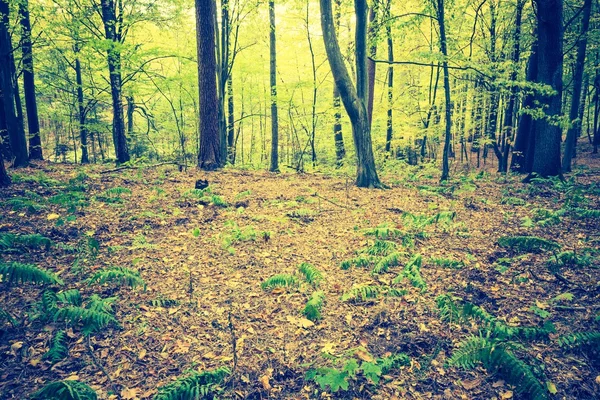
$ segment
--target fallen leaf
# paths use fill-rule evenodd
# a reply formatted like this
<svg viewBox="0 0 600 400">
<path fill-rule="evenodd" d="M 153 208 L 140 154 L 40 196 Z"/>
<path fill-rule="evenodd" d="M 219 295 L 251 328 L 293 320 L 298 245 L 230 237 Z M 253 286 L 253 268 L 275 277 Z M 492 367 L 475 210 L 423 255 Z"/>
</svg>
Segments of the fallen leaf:
<svg viewBox="0 0 600 400">
<path fill-rule="evenodd" d="M 135 400 L 139 399 L 138 394 L 138 389 L 134 388 L 126 388 L 121 391 L 121 397 L 125 400 Z"/>
<path fill-rule="evenodd" d="M 509 391 L 502 393 L 500 396 L 502 400 L 507 400 L 512 398 L 513 397 L 513 393 L 512 391 Z"/>
<path fill-rule="evenodd" d="M 367 362 L 371 362 L 371 363 L 375 360 L 373 356 L 367 352 L 363 350 L 359 350 L 354 354 L 361 360 Z"/>
<path fill-rule="evenodd" d="M 138 359 L 143 360 L 147 353 L 146 349 L 142 349 L 138 354 Z"/>
<path fill-rule="evenodd" d="M 23 347 L 24 342 L 20 341 L 16 341 L 18 342 L 14 342 L 11 346 L 11 353 L 15 356 L 17 356 L 17 352 Z"/>
<path fill-rule="evenodd" d="M 473 380 L 467 381 L 462 381 L 462 385 L 465 389 L 470 390 L 471 390 L 481 385 L 482 380 L 480 379 L 482 378 L 478 378 Z"/>
<path fill-rule="evenodd" d="M 554 383 L 547 381 L 546 384 L 547 388 L 549 393 L 554 394 L 558 393 L 557 392 L 557 389 Z"/>
<path fill-rule="evenodd" d="M 595 378 L 595 382 L 600 385 L 600 375 L 599 375 Z"/>
<path fill-rule="evenodd" d="M 47 215 L 47 220 L 50 221 L 55 220 L 60 218 L 60 215 L 55 213 L 52 213 Z"/>
</svg>

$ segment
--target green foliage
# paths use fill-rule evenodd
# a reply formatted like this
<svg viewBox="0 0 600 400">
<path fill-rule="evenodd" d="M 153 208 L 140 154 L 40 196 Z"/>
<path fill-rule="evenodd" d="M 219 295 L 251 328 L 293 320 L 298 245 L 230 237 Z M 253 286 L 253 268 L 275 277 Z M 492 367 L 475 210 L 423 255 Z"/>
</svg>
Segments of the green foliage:
<svg viewBox="0 0 600 400">
<path fill-rule="evenodd" d="M 430 262 L 438 266 L 451 269 L 460 269 L 464 266 L 464 262 L 463 261 L 455 260 L 448 258 L 444 258 L 431 257 Z"/>
<path fill-rule="evenodd" d="M 129 268 L 117 266 L 107 267 L 96 272 L 93 276 L 88 279 L 88 285 L 97 284 L 104 284 L 108 282 L 115 283 L 121 286 L 128 286 L 134 288 L 140 286 L 145 290 L 146 288 L 146 283 L 141 277 L 139 271 L 136 271 Z"/>
<path fill-rule="evenodd" d="M 505 236 L 498 239 L 498 244 L 504 247 L 510 248 L 516 251 L 523 252 L 539 252 L 543 250 L 558 250 L 561 246 L 557 242 L 533 236 Z"/>
<path fill-rule="evenodd" d="M 298 279 L 294 275 L 286 274 L 278 274 L 273 276 L 272 276 L 266 280 L 261 283 L 261 288 L 266 291 L 272 290 L 278 287 L 294 287 L 298 286 Z"/>
<path fill-rule="evenodd" d="M 520 198 L 516 197 L 512 197 L 508 196 L 510 197 L 503 197 L 500 202 L 502 204 L 510 205 L 514 206 L 517 205 L 517 206 L 526 205 L 527 203 L 526 201 Z"/>
<path fill-rule="evenodd" d="M 223 248 L 232 251 L 232 246 L 238 242 L 253 241 L 256 239 L 256 232 L 253 226 L 247 226 L 241 229 L 234 221 L 228 221 L 224 224 L 231 227 L 231 228 L 229 233 L 224 233 L 221 235 L 222 245 Z"/>
<path fill-rule="evenodd" d="M 212 399 L 219 390 L 219 385 L 221 385 L 226 377 L 232 372 L 226 367 L 221 367 L 214 370 L 201 372 L 193 371 L 184 376 L 179 378 L 175 381 L 158 388 L 158 392 L 153 398 L 153 400 L 171 400 Z"/>
<path fill-rule="evenodd" d="M 403 290 L 392 288 L 385 286 L 365 285 L 355 287 L 342 295 L 341 300 L 345 302 L 364 302 L 376 299 L 381 296 L 390 297 L 403 297 L 407 292 Z"/>
<path fill-rule="evenodd" d="M 132 248 L 137 249 L 153 249 L 157 247 L 152 243 L 148 242 L 146 236 L 142 234 L 138 234 L 133 240 L 132 244 Z"/>
<path fill-rule="evenodd" d="M 12 179 L 14 183 L 30 183 L 46 187 L 52 187 L 59 186 L 63 183 L 61 181 L 51 178 L 45 173 L 41 171 L 33 175 L 29 174 L 25 175 L 19 174 L 12 174 Z"/>
<path fill-rule="evenodd" d="M 63 281 L 54 274 L 31 264 L 24 264 L 17 262 L 12 262 L 8 263 L 0 263 L 0 273 L 1 281 L 11 284 L 18 283 L 25 283 L 29 282 L 37 284 L 55 284 L 62 285 Z"/>
<path fill-rule="evenodd" d="M 405 266 L 403 270 L 392 282 L 392 284 L 397 284 L 406 279 L 415 287 L 421 289 L 421 291 L 426 291 L 426 283 L 421 276 L 420 271 L 422 264 L 422 256 L 419 254 L 415 254 Z"/>
<path fill-rule="evenodd" d="M 595 349 L 596 351 L 600 351 L 600 331 L 593 331 L 589 332 L 582 332 L 566 335 L 559 338 L 558 341 L 560 347 L 568 349 L 573 349 L 585 347 L 589 347 Z"/>
<path fill-rule="evenodd" d="M 576 218 L 581 219 L 600 219 L 600 210 L 590 209 L 577 208 L 573 208 L 570 210 L 572 215 Z"/>
<path fill-rule="evenodd" d="M 116 297 L 105 298 L 101 298 L 97 295 L 92 295 L 88 301 L 85 307 L 69 305 L 60 308 L 57 303 L 57 296 L 47 290 L 42 297 L 42 306 L 48 316 L 55 321 L 59 321 L 75 328 L 81 328 L 82 332 L 86 335 L 99 331 L 111 325 L 119 326 L 118 322 L 113 315 L 113 304 L 116 300 Z"/>
<path fill-rule="evenodd" d="M 80 292 L 76 289 L 70 289 L 68 290 L 62 291 L 56 294 L 56 300 L 59 302 L 76 306 L 80 306 L 82 303 L 82 297 Z"/>
<path fill-rule="evenodd" d="M 467 369 L 472 369 L 481 364 L 490 372 L 496 371 L 510 384 L 515 386 L 518 393 L 526 394 L 530 398 L 534 400 L 548 399 L 545 389 L 535 376 L 529 366 L 524 362 L 520 360 L 511 352 L 507 348 L 506 344 L 496 340 L 482 337 L 473 336 L 459 344 L 448 361 L 449 365 L 452 365 Z"/>
<path fill-rule="evenodd" d="M 51 345 L 48 351 L 44 354 L 43 359 L 47 359 L 53 364 L 61 360 L 65 359 L 68 355 L 69 350 L 68 347 L 68 339 L 65 331 L 59 330 L 55 334 L 51 341 Z"/>
<path fill-rule="evenodd" d="M 594 262 L 594 259 L 595 258 L 584 252 L 578 254 L 573 251 L 565 251 L 553 255 L 545 262 L 549 270 L 554 273 L 558 273 L 563 268 L 581 268 L 589 266 Z"/>
<path fill-rule="evenodd" d="M 394 252 L 395 252 L 397 246 L 394 242 L 383 240 L 376 240 L 374 244 L 368 248 L 363 251 L 365 253 L 371 256 L 387 256 Z"/>
<path fill-rule="evenodd" d="M 171 307 L 179 305 L 179 301 L 174 299 L 169 299 L 157 298 L 149 301 L 148 304 L 155 307 Z"/>
<path fill-rule="evenodd" d="M 49 250 L 52 245 L 51 239 L 39 234 L 22 234 L 0 233 L 0 251 L 4 251 L 28 249 L 40 249 Z"/>
<path fill-rule="evenodd" d="M 323 291 L 315 291 L 310 297 L 303 310 L 303 314 L 307 317 L 306 318 L 312 321 L 316 321 L 321 319 L 321 310 L 323 306 L 325 295 Z"/>
<path fill-rule="evenodd" d="M 318 287 L 323 278 L 321 272 L 315 268 L 315 267 L 308 263 L 303 263 L 299 266 L 298 270 L 304 277 L 306 281 L 316 287 Z"/>
<path fill-rule="evenodd" d="M 380 259 L 375 265 L 372 271 L 372 274 L 378 274 L 386 272 L 392 267 L 399 265 L 401 261 L 404 256 L 404 253 L 394 252 Z"/>
<path fill-rule="evenodd" d="M 131 195 L 132 193 L 130 189 L 122 187 L 113 187 L 106 190 L 102 193 L 96 196 L 97 200 L 107 203 L 122 203 L 123 201 L 122 196 L 126 194 Z"/>
<path fill-rule="evenodd" d="M 50 203 L 57 205 L 63 208 L 67 209 L 68 212 L 73 213 L 79 208 L 88 207 L 89 203 L 84 193 L 71 191 L 67 191 L 56 195 L 51 197 L 49 200 Z"/>
<path fill-rule="evenodd" d="M 533 210 L 533 221 L 539 226 L 543 227 L 547 227 L 559 224 L 561 221 L 561 217 L 566 213 L 565 209 L 562 209 L 555 211 L 550 210 L 542 208 L 538 208 Z"/>
<path fill-rule="evenodd" d="M 52 382 L 46 385 L 41 389 L 32 395 L 32 400 L 96 400 L 97 396 L 94 390 L 84 382 L 69 380 L 62 381 L 58 381 Z"/>
<path fill-rule="evenodd" d="M 19 211 L 25 209 L 29 214 L 33 214 L 37 213 L 45 207 L 43 204 L 40 204 L 40 201 L 35 201 L 31 199 L 24 197 L 17 197 L 6 200 L 5 204 L 11 207 L 15 211 Z"/>
<path fill-rule="evenodd" d="M 365 235 L 377 237 L 375 238 L 385 240 L 387 239 L 400 238 L 404 237 L 404 233 L 400 230 L 396 228 L 388 226 L 386 223 L 377 227 L 365 229 L 363 232 Z"/>
<path fill-rule="evenodd" d="M 18 325 L 18 321 L 8 312 L 0 307 L 0 329 L 4 324 L 6 322 L 10 323 L 14 328 Z"/>
<path fill-rule="evenodd" d="M 356 257 L 345 261 L 340 264 L 340 268 L 344 270 L 350 269 L 352 267 L 368 267 L 373 263 L 377 261 L 378 257 L 371 256 L 365 255 L 360 255 Z"/>
</svg>

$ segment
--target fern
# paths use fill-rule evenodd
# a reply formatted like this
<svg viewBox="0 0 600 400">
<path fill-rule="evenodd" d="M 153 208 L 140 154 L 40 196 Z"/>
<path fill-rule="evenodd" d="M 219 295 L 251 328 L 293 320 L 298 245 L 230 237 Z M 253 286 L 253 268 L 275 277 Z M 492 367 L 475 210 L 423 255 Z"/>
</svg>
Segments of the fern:
<svg viewBox="0 0 600 400">
<path fill-rule="evenodd" d="M 325 296 L 324 291 L 317 291 L 312 294 L 309 299 L 304 308 L 303 313 L 309 320 L 314 321 L 321 319 L 321 310 L 324 302 Z"/>
<path fill-rule="evenodd" d="M 149 305 L 156 307 L 171 307 L 179 305 L 179 301 L 174 299 L 170 299 L 156 298 L 158 299 L 153 299 L 148 302 Z"/>
<path fill-rule="evenodd" d="M 292 275 L 286 274 L 279 274 L 271 277 L 261 283 L 261 288 L 266 291 L 271 290 L 278 287 L 293 287 L 298 285 L 298 281 L 296 277 Z"/>
<path fill-rule="evenodd" d="M 57 331 L 52 340 L 50 348 L 44 355 L 43 358 L 49 360 L 53 364 L 61 360 L 65 359 L 68 355 L 69 349 L 68 350 L 67 336 L 65 332 L 61 330 Z"/>
<path fill-rule="evenodd" d="M 377 262 L 372 270 L 372 274 L 378 274 L 383 273 L 388 271 L 390 267 L 398 266 L 405 253 L 395 252 L 384 257 Z"/>
<path fill-rule="evenodd" d="M 472 337 L 460 343 L 458 347 L 453 353 L 448 362 L 449 364 L 461 367 L 467 369 L 472 369 L 480 363 L 489 371 L 496 371 L 510 384 L 516 387 L 517 392 L 527 394 L 532 400 L 543 400 L 548 398 L 544 388 L 537 379 L 529 366 L 506 349 L 506 345 L 495 340 L 482 337 L 472 336 Z"/>
<path fill-rule="evenodd" d="M 0 275 L 2 282 L 8 282 L 9 284 L 18 283 L 26 283 L 26 282 L 46 284 L 55 284 L 62 285 L 63 281 L 54 274 L 30 264 L 24 264 L 16 262 L 12 262 L 10 263 L 0 263 Z"/>
<path fill-rule="evenodd" d="M 218 393 L 219 386 L 231 372 L 227 367 L 221 367 L 211 371 L 205 371 L 201 372 L 193 371 L 186 376 L 180 378 L 173 382 L 158 388 L 158 392 L 153 398 L 153 400 L 196 400 L 214 398 L 214 394 Z"/>
<path fill-rule="evenodd" d="M 600 210 L 596 210 L 577 208 L 572 208 L 571 211 L 573 215 L 580 219 L 599 219 L 600 217 Z"/>
<path fill-rule="evenodd" d="M 0 251 L 4 251 L 16 249 L 40 249 L 49 250 L 52 245 L 52 241 L 48 238 L 39 234 L 20 234 L 0 233 Z"/>
<path fill-rule="evenodd" d="M 498 239 L 498 242 L 501 246 L 510 248 L 517 251 L 526 252 L 538 252 L 542 250 L 559 250 L 561 246 L 557 242 L 533 236 L 505 236 Z"/>
<path fill-rule="evenodd" d="M 462 317 L 461 309 L 457 306 L 456 301 L 460 299 L 450 294 L 443 294 L 436 297 L 436 302 L 440 316 L 441 320 L 447 322 L 458 322 Z"/>
<path fill-rule="evenodd" d="M 369 266 L 378 260 L 378 257 L 371 256 L 365 255 L 360 255 L 356 257 L 345 261 L 340 264 L 340 268 L 344 270 L 350 269 L 352 267 L 367 267 Z"/>
<path fill-rule="evenodd" d="M 589 332 L 581 332 L 568 335 L 560 337 L 558 340 L 560 347 L 568 349 L 572 349 L 584 347 L 591 347 L 600 350 L 600 331 L 593 331 Z"/>
<path fill-rule="evenodd" d="M 307 282 L 317 287 L 323 278 L 321 272 L 314 267 L 310 264 L 306 263 L 301 263 L 298 270 L 304 277 Z"/>
<path fill-rule="evenodd" d="M 9 322 L 14 328 L 18 325 L 18 321 L 8 312 L 1 308 L 0 309 L 0 327 L 2 327 L 5 322 Z"/>
<path fill-rule="evenodd" d="M 368 300 L 377 298 L 382 292 L 382 288 L 379 286 L 360 286 L 354 288 L 347 292 L 342 295 L 342 301 L 347 302 L 355 302 L 360 301 L 364 302 Z"/>
<path fill-rule="evenodd" d="M 368 248 L 363 251 L 365 253 L 372 256 L 387 256 L 394 252 L 395 252 L 397 245 L 393 242 L 382 240 L 376 240 L 374 244 Z"/>
<path fill-rule="evenodd" d="M 30 214 L 34 214 L 42 210 L 45 206 L 33 200 L 23 197 L 16 197 L 18 198 L 13 198 L 6 201 L 5 204 L 11 207 L 15 211 L 19 211 L 25 209 Z"/>
<path fill-rule="evenodd" d="M 56 300 L 63 303 L 72 305 L 77 306 L 81 306 L 82 300 L 81 293 L 76 289 L 71 289 L 69 290 L 62 291 L 56 294 Z"/>
<path fill-rule="evenodd" d="M 379 239 L 384 239 L 400 238 L 404 236 L 404 233 L 400 230 L 396 228 L 390 227 L 386 224 L 373 228 L 364 229 L 363 233 L 368 236 L 373 236 Z"/>
<path fill-rule="evenodd" d="M 101 270 L 97 272 L 91 277 L 88 280 L 88 285 L 97 284 L 104 284 L 108 282 L 114 282 L 122 286 L 128 286 L 134 288 L 140 285 L 145 291 L 146 287 L 145 281 L 141 277 L 139 272 L 125 267 L 113 266 Z"/>
<path fill-rule="evenodd" d="M 97 400 L 97 394 L 92 388 L 83 382 L 71 380 L 66 380 L 62 381 L 58 381 L 52 382 L 46 385 L 41 389 L 32 395 L 32 400 Z"/>
<path fill-rule="evenodd" d="M 408 279 L 411 284 L 415 287 L 421 289 L 421 291 L 426 291 L 426 283 L 421 276 L 420 271 L 422 264 L 422 256 L 416 253 L 406 265 L 403 270 L 392 282 L 392 284 L 396 284 L 400 283 L 403 279 Z"/>
<path fill-rule="evenodd" d="M 464 262 L 462 261 L 455 260 L 448 258 L 441 258 L 431 257 L 430 259 L 431 263 L 441 267 L 453 269 L 460 269 L 464 266 Z"/>
<path fill-rule="evenodd" d="M 92 295 L 88 301 L 86 307 L 74 306 L 71 305 L 63 307 L 58 307 L 55 302 L 53 305 L 50 298 L 45 302 L 50 303 L 47 309 L 53 320 L 62 322 L 70 326 L 77 327 L 81 327 L 82 332 L 86 335 L 99 331 L 109 326 L 113 325 L 118 327 L 119 323 L 113 315 L 113 304 L 117 298 L 113 297 L 103 299 L 97 295 Z"/>
<path fill-rule="evenodd" d="M 121 196 L 123 194 L 131 194 L 132 192 L 130 189 L 122 187 L 114 187 L 108 189 L 104 191 L 104 195 L 106 196 L 117 197 Z"/>
</svg>

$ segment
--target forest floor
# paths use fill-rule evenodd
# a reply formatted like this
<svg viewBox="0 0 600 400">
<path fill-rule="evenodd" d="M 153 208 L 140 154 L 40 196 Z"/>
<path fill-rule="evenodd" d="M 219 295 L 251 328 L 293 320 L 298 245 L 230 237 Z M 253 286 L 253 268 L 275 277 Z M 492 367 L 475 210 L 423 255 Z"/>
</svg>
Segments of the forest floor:
<svg viewBox="0 0 600 400">
<path fill-rule="evenodd" d="M 157 388 L 185 375 L 186 371 L 227 367 L 234 372 L 221 385 L 221 398 L 466 399 L 499 399 L 524 398 L 522 385 L 510 377 L 511 364 L 487 371 L 479 363 L 471 370 L 447 363 L 458 345 L 472 336 L 488 336 L 531 369 L 546 397 L 573 399 L 600 399 L 600 366 L 597 350 L 561 348 L 561 338 L 574 332 L 600 331 L 600 217 L 582 214 L 582 210 L 600 210 L 600 164 L 577 168 L 571 183 L 545 180 L 526 185 L 516 177 L 502 177 L 492 173 L 470 173 L 439 186 L 437 170 L 430 166 L 407 167 L 382 175 L 387 191 L 354 188 L 351 178 L 322 174 L 279 174 L 228 169 L 210 174 L 195 170 L 180 172 L 173 166 L 102 173 L 103 166 L 84 167 L 43 162 L 16 172 L 14 185 L 0 192 L 0 233 L 41 234 L 53 240 L 50 249 L 0 250 L 3 260 L 30 263 L 57 273 L 65 283 L 62 287 L 0 283 L 0 307 L 9 312 L 17 323 L 0 322 L 0 399 L 24 399 L 47 382 L 63 379 L 84 381 L 94 388 L 101 399 L 146 399 L 157 395 Z M 40 294 L 47 290 L 79 289 L 84 299 L 92 295 L 119 296 L 113 307 L 117 323 L 84 337 L 77 325 L 43 319 Z M 497 242 L 502 236 L 538 236 L 559 243 L 561 252 L 572 251 L 570 259 L 557 266 L 559 250 L 523 252 Z M 138 270 L 148 288 L 120 286 L 114 282 L 90 284 L 85 280 L 110 265 Z M 474 303 L 486 311 L 482 318 L 443 319 L 440 296 L 451 294 L 456 305 Z M 549 326 L 550 321 L 556 330 L 530 340 L 493 333 L 493 327 Z M 70 355 L 54 364 L 43 358 L 57 329 L 66 329 Z M 308 320 L 301 312 L 317 285 L 325 297 L 320 319 Z M 399 251 L 387 270 L 372 271 L 381 259 L 365 255 L 379 247 Z M 277 274 L 295 275 L 296 285 L 262 289 L 260 283 Z M 307 262 L 322 274 L 321 282 L 307 283 L 297 267 Z M 209 191 L 192 191 L 198 178 L 209 180 Z M 360 264 L 342 270 L 351 258 Z M 409 263 L 419 253 L 422 262 Z M 403 352 L 408 358 L 392 357 Z M 358 299 L 348 295 L 353 288 Z"/>
</svg>

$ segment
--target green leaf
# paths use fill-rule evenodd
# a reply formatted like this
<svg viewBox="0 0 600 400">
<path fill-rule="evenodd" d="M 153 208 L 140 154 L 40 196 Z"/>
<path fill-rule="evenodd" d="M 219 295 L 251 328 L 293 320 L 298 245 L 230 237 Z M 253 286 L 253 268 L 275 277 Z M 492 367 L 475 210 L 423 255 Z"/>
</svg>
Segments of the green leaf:
<svg viewBox="0 0 600 400">
<path fill-rule="evenodd" d="M 333 393 L 337 392 L 340 389 L 347 390 L 349 386 L 348 377 L 348 372 L 341 372 L 335 369 L 327 369 L 327 373 L 324 375 L 316 375 L 315 381 L 319 384 L 322 389 L 325 389 L 328 385 Z"/>
<path fill-rule="evenodd" d="M 361 366 L 363 373 L 367 379 L 371 380 L 374 384 L 378 384 L 382 373 L 382 371 L 381 367 L 373 363 L 369 362 L 363 362 Z"/>
</svg>

